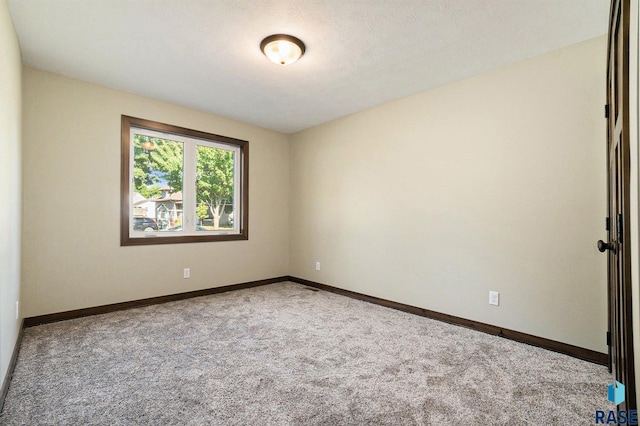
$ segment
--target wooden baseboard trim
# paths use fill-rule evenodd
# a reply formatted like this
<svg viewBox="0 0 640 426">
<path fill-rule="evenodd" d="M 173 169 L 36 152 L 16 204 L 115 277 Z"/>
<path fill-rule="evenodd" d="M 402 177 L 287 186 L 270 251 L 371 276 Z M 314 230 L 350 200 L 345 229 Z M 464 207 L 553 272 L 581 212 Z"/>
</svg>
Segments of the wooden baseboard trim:
<svg viewBox="0 0 640 426">
<path fill-rule="evenodd" d="M 608 365 L 608 355 L 603 353 L 556 341 L 504 328 L 459 317 L 417 307 L 355 292 L 308 280 L 290 276 L 288 280 L 297 283 L 372 303 L 394 309 L 418 315 L 452 324 L 461 326 L 545 349 L 571 356 L 580 359 L 602 365 Z"/>
<path fill-rule="evenodd" d="M 169 295 L 105 305 L 37 316 L 24 319 L 24 326 L 28 327 L 72 319 L 83 317 L 108 313 L 123 310 L 169 302 L 226 292 L 244 289 L 281 282 L 290 280 L 288 276 L 284 276 L 267 279 L 224 286 Z"/>
<path fill-rule="evenodd" d="M 22 337 L 24 328 L 24 320 L 22 320 L 20 326 L 17 338 L 15 344 L 14 348 L 5 377 L 3 381 L 0 396 L 0 412 L 1 414 L 3 409 L 5 400 L 9 389 L 10 384 L 15 368 L 22 341 Z"/>
</svg>

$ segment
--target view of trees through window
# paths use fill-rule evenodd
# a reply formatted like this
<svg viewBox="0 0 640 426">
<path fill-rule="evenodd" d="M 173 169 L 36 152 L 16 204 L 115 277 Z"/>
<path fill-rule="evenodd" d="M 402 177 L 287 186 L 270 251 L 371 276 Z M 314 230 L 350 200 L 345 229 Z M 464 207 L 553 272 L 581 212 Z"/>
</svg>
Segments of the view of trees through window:
<svg viewBox="0 0 640 426">
<path fill-rule="evenodd" d="M 155 226 L 149 222 L 143 224 L 136 230 L 157 231 L 181 231 L 183 227 L 183 209 L 185 150 L 184 143 L 168 139 L 133 133 L 133 184 L 132 204 L 135 230 L 137 217 L 156 220 Z M 204 145 L 195 144 L 195 180 L 194 184 L 197 222 L 196 231 L 233 229 L 233 212 L 235 156 L 235 151 Z"/>
<path fill-rule="evenodd" d="M 139 118 L 121 115 L 121 181 L 120 240 L 122 246 L 135 245 L 186 243 L 240 240 L 248 240 L 248 212 L 249 142 L 238 139 Z"/>
<path fill-rule="evenodd" d="M 234 152 L 206 146 L 198 145 L 196 157 L 196 196 L 198 208 L 197 213 L 198 218 L 202 219 L 210 213 L 213 218 L 213 229 L 219 229 L 222 216 L 226 211 L 229 225 L 233 220 L 233 213 L 231 203 L 234 196 Z M 231 210 L 227 209 L 228 204 Z"/>
</svg>

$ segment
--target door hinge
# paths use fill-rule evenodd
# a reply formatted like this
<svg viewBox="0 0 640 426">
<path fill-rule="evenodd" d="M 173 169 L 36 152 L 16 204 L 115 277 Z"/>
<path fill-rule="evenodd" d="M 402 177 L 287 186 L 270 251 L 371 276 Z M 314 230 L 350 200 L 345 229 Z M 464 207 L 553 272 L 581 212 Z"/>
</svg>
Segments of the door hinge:
<svg viewBox="0 0 640 426">
<path fill-rule="evenodd" d="M 607 346 L 611 346 L 611 334 L 612 333 L 608 332 L 606 334 L 606 342 Z"/>
<path fill-rule="evenodd" d="M 617 230 L 618 244 L 622 244 L 623 240 L 623 216 L 622 214 L 618 214 L 617 219 Z"/>
<path fill-rule="evenodd" d="M 606 217 L 605 221 L 605 225 L 606 231 L 609 231 L 610 229 L 610 218 L 608 217 Z"/>
<path fill-rule="evenodd" d="M 609 106 L 607 103 L 604 107 L 605 114 L 605 118 L 609 118 Z"/>
</svg>

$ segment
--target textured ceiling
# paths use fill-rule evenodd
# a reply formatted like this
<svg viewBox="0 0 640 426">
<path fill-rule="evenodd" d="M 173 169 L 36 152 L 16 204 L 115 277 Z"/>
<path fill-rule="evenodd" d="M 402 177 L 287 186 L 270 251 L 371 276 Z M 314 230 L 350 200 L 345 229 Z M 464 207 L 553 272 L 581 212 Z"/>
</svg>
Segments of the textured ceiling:
<svg viewBox="0 0 640 426">
<path fill-rule="evenodd" d="M 289 133 L 297 131 L 381 104 L 607 33 L 609 0 L 126 0 L 8 0 L 26 65 Z M 273 33 L 289 33 L 303 40 L 308 48 L 305 56 L 292 66 L 280 67 L 267 60 L 259 50 L 260 40 Z"/>
</svg>

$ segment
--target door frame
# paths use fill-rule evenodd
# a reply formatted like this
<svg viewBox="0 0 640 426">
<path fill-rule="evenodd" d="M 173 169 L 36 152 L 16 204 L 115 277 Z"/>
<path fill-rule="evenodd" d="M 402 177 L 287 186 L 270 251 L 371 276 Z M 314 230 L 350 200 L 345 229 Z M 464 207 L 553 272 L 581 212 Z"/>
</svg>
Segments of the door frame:
<svg viewBox="0 0 640 426">
<path fill-rule="evenodd" d="M 617 407 L 621 410 L 632 410 L 637 408 L 634 364 L 632 276 L 631 271 L 631 253 L 630 142 L 630 95 L 629 91 L 630 57 L 630 0 L 612 0 L 610 12 L 607 55 L 607 184 L 609 249 L 608 254 L 608 329 L 611 336 L 608 340 L 610 360 L 609 366 L 615 380 L 625 384 L 625 401 Z M 621 35 L 617 40 L 615 35 Z"/>
</svg>

